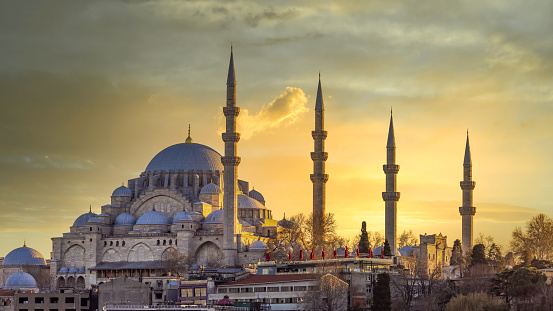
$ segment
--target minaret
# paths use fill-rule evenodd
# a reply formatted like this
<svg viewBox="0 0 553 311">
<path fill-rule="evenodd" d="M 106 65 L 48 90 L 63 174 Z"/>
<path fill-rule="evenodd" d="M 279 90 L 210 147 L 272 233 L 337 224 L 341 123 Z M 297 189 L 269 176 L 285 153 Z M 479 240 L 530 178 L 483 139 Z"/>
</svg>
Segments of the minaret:
<svg viewBox="0 0 553 311">
<path fill-rule="evenodd" d="M 385 238 L 389 243 L 391 250 L 391 254 L 395 256 L 397 243 L 396 244 L 397 228 L 397 202 L 400 197 L 400 193 L 396 191 L 397 189 L 397 174 L 400 166 L 395 164 L 396 156 L 396 151 L 392 111 L 391 114 L 387 145 L 387 163 L 382 167 L 386 175 L 386 192 L 381 193 L 384 201 L 385 201 Z"/>
<path fill-rule="evenodd" d="M 475 186 L 475 182 L 472 179 L 472 166 L 470 148 L 469 144 L 468 129 L 467 134 L 466 146 L 463 165 L 463 181 L 460 182 L 460 186 L 463 192 L 462 199 L 462 207 L 459 207 L 459 211 L 462 218 L 462 248 L 465 253 L 468 251 L 472 250 L 473 244 L 473 216 L 475 215 L 476 209 L 473 205 L 473 190 Z"/>
<path fill-rule="evenodd" d="M 309 176 L 313 184 L 313 229 L 314 237 L 319 238 L 316 242 L 317 245 L 324 241 L 324 232 L 321 232 L 325 215 L 325 207 L 326 183 L 328 179 L 328 175 L 325 172 L 325 162 L 328 157 L 328 153 L 324 151 L 325 149 L 325 140 L 327 136 L 327 131 L 324 130 L 324 108 L 321 84 L 320 73 L 315 108 L 315 130 L 311 132 L 314 140 L 314 152 L 311 153 L 311 157 L 314 163 L 314 173 Z"/>
<path fill-rule="evenodd" d="M 234 67 L 232 45 L 227 82 L 227 96 L 226 107 L 223 107 L 223 112 L 226 119 L 226 132 L 222 134 L 222 139 L 225 144 L 225 154 L 221 160 L 224 167 L 224 189 L 223 206 L 224 220 L 223 243 L 223 256 L 224 254 L 223 264 L 227 266 L 235 266 L 237 263 L 237 225 L 237 168 L 241 159 L 237 155 L 237 143 L 240 138 L 240 134 L 236 132 L 236 119 L 240 110 L 236 105 L 236 83 Z"/>
</svg>

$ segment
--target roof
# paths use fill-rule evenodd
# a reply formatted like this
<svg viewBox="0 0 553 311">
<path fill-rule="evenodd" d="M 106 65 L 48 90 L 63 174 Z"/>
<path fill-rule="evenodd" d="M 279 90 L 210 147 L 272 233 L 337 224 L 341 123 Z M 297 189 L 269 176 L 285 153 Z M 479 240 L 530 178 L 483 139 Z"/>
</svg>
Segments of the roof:
<svg viewBox="0 0 553 311">
<path fill-rule="evenodd" d="M 144 173 L 149 173 L 165 171 L 175 172 L 176 171 L 188 171 L 197 172 L 201 171 L 208 172 L 222 172 L 224 168 L 221 162 L 221 155 L 213 149 L 205 145 L 194 143 L 179 143 L 166 148 L 157 154 L 149 163 Z"/>
<path fill-rule="evenodd" d="M 25 272 L 20 271 L 13 274 L 9 277 L 8 278 L 5 283 L 5 288 L 33 288 L 37 287 L 37 285 L 36 281 L 30 274 Z"/>
<path fill-rule="evenodd" d="M 171 224 L 171 220 L 164 214 L 158 211 L 150 211 L 140 216 L 136 222 L 136 225 L 169 225 Z"/>
<path fill-rule="evenodd" d="M 90 270 L 114 270 L 137 269 L 163 269 L 164 267 L 163 261 L 159 260 L 155 261 L 146 261 L 126 262 L 128 261 L 120 262 L 100 262 L 95 266 L 88 269 Z"/>
<path fill-rule="evenodd" d="M 230 59 L 229 68 L 228 72 L 227 85 L 236 85 L 236 80 L 234 66 L 233 56 L 232 45 L 231 48 L 231 52 Z"/>
<path fill-rule="evenodd" d="M 218 286 L 230 286 L 243 285 L 264 284 L 271 283 L 294 282 L 315 280 L 321 275 L 315 274 L 284 274 L 280 275 L 252 275 L 244 279 L 234 282 L 222 284 Z"/>
<path fill-rule="evenodd" d="M 248 193 L 248 196 L 260 202 L 265 202 L 265 200 L 262 194 L 256 190 L 254 189 Z"/>
<path fill-rule="evenodd" d="M 93 217 L 97 216 L 97 214 L 90 212 L 89 212 L 79 216 L 74 222 L 73 225 L 73 227 L 81 227 L 86 225 L 91 217 Z"/>
<path fill-rule="evenodd" d="M 315 110 L 318 111 L 324 111 L 324 107 L 322 91 L 320 76 L 319 74 L 319 80 L 317 93 Z"/>
<path fill-rule="evenodd" d="M 46 265 L 45 260 L 41 253 L 34 249 L 26 246 L 22 246 L 24 247 L 17 248 L 8 253 L 3 260 L 2 265 Z"/>
<path fill-rule="evenodd" d="M 238 194 L 237 197 L 237 207 L 240 209 L 245 209 L 243 208 L 250 209 L 266 209 L 266 207 L 261 203 L 255 199 L 252 198 L 248 196 L 242 194 Z"/>
<path fill-rule="evenodd" d="M 201 188 L 200 194 L 221 194 L 223 193 L 220 187 L 217 185 L 213 183 L 210 183 Z"/>
<path fill-rule="evenodd" d="M 112 194 L 113 197 L 132 197 L 132 190 L 122 185 L 114 190 Z"/>
<path fill-rule="evenodd" d="M 471 157 L 469 141 L 468 132 L 467 133 L 466 148 L 465 150 L 464 161 L 463 165 L 466 166 L 471 166 L 472 162 L 471 161 Z"/>
<path fill-rule="evenodd" d="M 391 114 L 390 121 L 389 130 L 387 144 L 386 148 L 395 148 L 395 139 L 393 123 L 393 117 Z"/>
</svg>

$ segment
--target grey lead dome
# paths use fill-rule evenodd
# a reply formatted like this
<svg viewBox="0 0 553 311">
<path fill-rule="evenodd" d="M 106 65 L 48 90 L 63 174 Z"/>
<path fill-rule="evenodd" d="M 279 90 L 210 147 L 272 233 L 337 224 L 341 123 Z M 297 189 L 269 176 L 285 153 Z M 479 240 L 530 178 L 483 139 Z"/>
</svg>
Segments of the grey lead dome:
<svg viewBox="0 0 553 311">
<path fill-rule="evenodd" d="M 197 171 L 223 172 L 224 168 L 221 162 L 221 155 L 216 151 L 211 148 L 204 145 L 193 143 L 182 143 L 168 147 L 157 154 L 149 163 L 144 173 L 150 173 L 164 171 L 173 172 L 184 171 L 199 172 Z"/>
<path fill-rule="evenodd" d="M 28 273 L 20 271 L 13 274 L 7 279 L 4 288 L 36 288 L 37 286 L 36 280 L 33 277 L 33 276 Z"/>
<path fill-rule="evenodd" d="M 41 253 L 34 249 L 24 246 L 23 247 L 17 248 L 8 253 L 3 260 L 2 265 L 46 265 L 44 258 Z"/>
</svg>

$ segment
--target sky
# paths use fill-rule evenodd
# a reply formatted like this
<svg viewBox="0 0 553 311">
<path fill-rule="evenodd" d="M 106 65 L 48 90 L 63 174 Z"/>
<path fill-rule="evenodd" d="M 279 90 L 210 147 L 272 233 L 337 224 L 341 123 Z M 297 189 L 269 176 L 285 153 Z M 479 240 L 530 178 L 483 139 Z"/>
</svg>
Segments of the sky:
<svg viewBox="0 0 553 311">
<path fill-rule="evenodd" d="M 326 211 L 336 215 L 339 234 L 349 237 L 359 233 L 363 220 L 371 231 L 383 231 L 385 178 L 383 167 L 391 106 L 393 110 L 399 172 L 398 233 L 411 228 L 415 234 L 446 234 L 450 245 L 461 236 L 461 192 L 460 185 L 467 128 L 472 152 L 475 207 L 474 234 L 491 235 L 506 248 L 512 231 L 540 212 L 553 217 L 553 18 L 552 1 L 335 1 L 166 1 L 1 1 L 0 14 L 0 257 L 24 243 L 50 258 L 51 238 L 63 235 L 77 217 L 91 209 L 99 213 L 114 189 L 143 172 L 150 160 L 165 147 L 185 141 L 189 123 L 194 141 L 223 152 L 222 132 L 229 56 L 232 41 L 237 79 L 238 129 L 242 136 L 237 148 L 242 160 L 237 173 L 263 194 L 276 219 L 312 211 L 312 164 L 314 109 L 319 71 L 324 95 L 328 183 Z"/>
</svg>

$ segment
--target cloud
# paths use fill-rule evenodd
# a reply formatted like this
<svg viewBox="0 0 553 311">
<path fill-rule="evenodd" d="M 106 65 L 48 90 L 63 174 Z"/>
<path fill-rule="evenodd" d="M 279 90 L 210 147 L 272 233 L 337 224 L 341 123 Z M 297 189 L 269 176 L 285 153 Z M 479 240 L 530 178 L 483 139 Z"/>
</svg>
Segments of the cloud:
<svg viewBox="0 0 553 311">
<path fill-rule="evenodd" d="M 294 123 L 309 109 L 304 105 L 308 102 L 305 94 L 300 88 L 292 87 L 286 87 L 285 91 L 272 101 L 266 105 L 262 106 L 258 113 L 254 114 L 250 114 L 248 109 L 242 109 L 237 121 L 238 127 L 238 131 L 241 135 L 242 139 L 249 139 L 255 134 L 266 130 L 276 128 L 283 125 L 286 126 Z M 223 123 L 223 117 L 220 117 L 220 124 Z M 219 132 L 223 132 L 223 127 L 221 127 Z"/>
<path fill-rule="evenodd" d="M 260 21 L 264 20 L 285 21 L 290 20 L 295 18 L 299 15 L 295 9 L 289 9 L 285 11 L 281 12 L 277 12 L 272 8 L 268 8 L 263 11 L 263 13 L 259 14 L 246 16 L 244 20 L 249 25 L 254 27 L 258 25 Z"/>
</svg>

